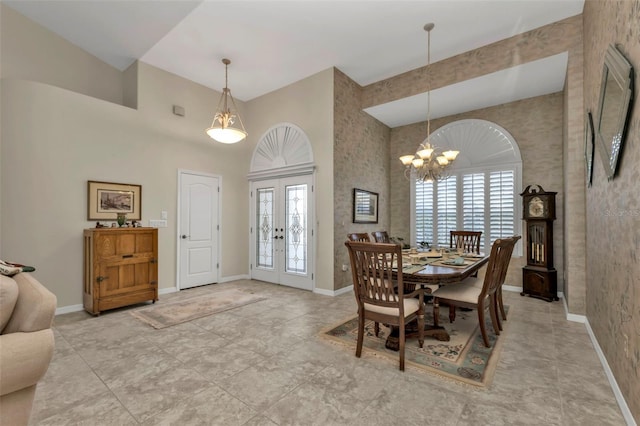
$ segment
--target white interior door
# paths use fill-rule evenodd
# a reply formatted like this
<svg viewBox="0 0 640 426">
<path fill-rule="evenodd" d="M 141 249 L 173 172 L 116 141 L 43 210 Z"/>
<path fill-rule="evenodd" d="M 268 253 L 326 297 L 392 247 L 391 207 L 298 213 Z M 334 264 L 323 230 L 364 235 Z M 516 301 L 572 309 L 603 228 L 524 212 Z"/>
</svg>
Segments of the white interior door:
<svg viewBox="0 0 640 426">
<path fill-rule="evenodd" d="M 313 236 L 314 232 L 312 175 L 297 176 L 252 182 L 252 225 L 251 229 L 252 247 L 252 254 L 251 272 L 252 278 L 308 290 L 313 290 Z"/>
<path fill-rule="evenodd" d="M 219 178 L 213 176 L 196 174 L 188 172 L 180 172 L 179 177 L 180 188 L 179 201 L 179 263 L 180 267 L 178 288 L 183 289 L 218 282 L 218 270 L 219 202 Z"/>
</svg>

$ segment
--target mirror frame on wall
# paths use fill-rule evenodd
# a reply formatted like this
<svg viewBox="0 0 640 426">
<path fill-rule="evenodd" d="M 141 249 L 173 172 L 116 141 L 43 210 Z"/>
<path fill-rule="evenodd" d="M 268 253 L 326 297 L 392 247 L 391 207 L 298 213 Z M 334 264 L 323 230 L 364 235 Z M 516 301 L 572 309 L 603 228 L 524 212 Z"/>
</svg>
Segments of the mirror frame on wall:
<svg viewBox="0 0 640 426">
<path fill-rule="evenodd" d="M 608 180 L 612 180 L 616 174 L 620 157 L 623 149 L 624 141 L 633 94 L 633 67 L 614 45 L 609 45 L 605 54 L 603 73 L 601 83 L 597 120 L 597 129 L 596 133 L 598 141 L 599 149 Z"/>
</svg>

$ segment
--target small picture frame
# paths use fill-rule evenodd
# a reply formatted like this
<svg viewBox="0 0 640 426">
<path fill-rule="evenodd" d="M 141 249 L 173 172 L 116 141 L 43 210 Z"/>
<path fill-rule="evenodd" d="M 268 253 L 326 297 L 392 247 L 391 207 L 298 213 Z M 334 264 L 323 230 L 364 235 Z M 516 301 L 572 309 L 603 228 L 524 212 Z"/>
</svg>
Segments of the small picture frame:
<svg viewBox="0 0 640 426">
<path fill-rule="evenodd" d="M 141 220 L 141 185 L 118 183 L 94 181 L 88 181 L 88 199 L 87 220 L 116 220 L 119 213 L 124 213 L 127 220 Z"/>
<path fill-rule="evenodd" d="M 378 223 L 378 193 L 355 188 L 353 190 L 353 223 Z"/>
<path fill-rule="evenodd" d="M 595 139 L 594 134 L 594 128 L 592 115 L 590 111 L 588 111 L 587 114 L 585 126 L 585 155 L 586 177 L 586 181 L 587 187 L 591 187 L 592 183 L 593 168 L 594 150 Z"/>
</svg>

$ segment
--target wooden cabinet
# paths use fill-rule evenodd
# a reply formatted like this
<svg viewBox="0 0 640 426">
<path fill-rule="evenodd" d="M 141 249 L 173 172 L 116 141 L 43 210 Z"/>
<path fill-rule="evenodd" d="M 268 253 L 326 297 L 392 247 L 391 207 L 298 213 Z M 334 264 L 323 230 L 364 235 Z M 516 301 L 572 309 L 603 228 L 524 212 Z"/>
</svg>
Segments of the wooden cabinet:
<svg viewBox="0 0 640 426">
<path fill-rule="evenodd" d="M 158 244 L 156 228 L 98 228 L 84 230 L 84 279 L 83 302 L 85 310 L 94 315 L 98 315 L 103 311 L 150 300 L 154 302 L 158 300 Z"/>
</svg>

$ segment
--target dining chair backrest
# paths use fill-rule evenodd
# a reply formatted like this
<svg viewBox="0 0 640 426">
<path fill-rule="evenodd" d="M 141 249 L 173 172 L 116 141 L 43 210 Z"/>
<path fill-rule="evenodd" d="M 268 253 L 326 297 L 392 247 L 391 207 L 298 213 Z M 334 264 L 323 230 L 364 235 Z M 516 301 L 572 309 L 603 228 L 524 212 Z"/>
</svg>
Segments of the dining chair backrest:
<svg viewBox="0 0 640 426">
<path fill-rule="evenodd" d="M 376 231 L 371 233 L 372 236 L 374 241 L 378 243 L 389 243 L 391 242 L 388 234 L 387 231 Z"/>
<path fill-rule="evenodd" d="M 480 245 L 482 233 L 481 231 L 459 231 L 450 231 L 450 248 L 463 247 L 465 252 L 472 253 L 480 253 Z"/>
<path fill-rule="evenodd" d="M 498 239 L 493 243 L 484 279 L 482 292 L 480 297 L 493 294 L 504 282 L 512 254 L 516 243 L 522 237 L 518 236 L 514 236 L 509 238 Z"/>
<path fill-rule="evenodd" d="M 359 308 L 363 308 L 364 303 L 385 307 L 399 308 L 401 318 L 403 311 L 403 285 L 402 274 L 397 274 L 397 286 L 394 286 L 393 273 L 393 268 L 397 265 L 398 270 L 402 270 L 402 254 L 401 247 L 395 244 L 368 242 L 346 241 L 345 244 L 348 248 L 351 264 L 353 283 Z"/>
<path fill-rule="evenodd" d="M 347 236 L 348 240 L 351 241 L 370 242 L 369 234 L 365 233 L 349 233 Z"/>
</svg>

